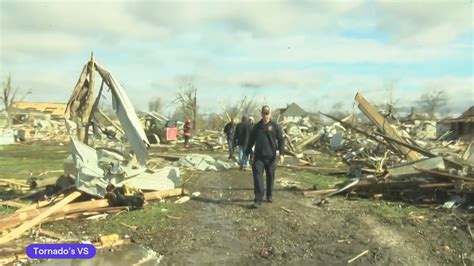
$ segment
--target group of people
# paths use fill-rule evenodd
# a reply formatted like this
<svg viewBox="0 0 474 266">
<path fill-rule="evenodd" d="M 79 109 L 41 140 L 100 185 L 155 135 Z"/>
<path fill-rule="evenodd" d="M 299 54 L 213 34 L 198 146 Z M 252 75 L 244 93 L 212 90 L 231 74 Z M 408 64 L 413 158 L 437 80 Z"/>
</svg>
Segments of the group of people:
<svg viewBox="0 0 474 266">
<path fill-rule="evenodd" d="M 233 119 L 225 126 L 224 131 L 227 137 L 227 141 L 229 148 L 229 158 L 233 157 L 234 148 L 239 146 L 239 159 L 240 169 L 244 170 L 248 168 L 249 158 L 251 160 L 255 197 L 251 208 L 259 208 L 262 204 L 265 193 L 267 202 L 273 202 L 273 190 L 278 150 L 279 156 L 278 160 L 281 165 L 284 160 L 284 142 L 282 130 L 276 122 L 271 120 L 271 110 L 269 106 L 265 105 L 261 110 L 262 119 L 258 123 L 254 124 L 253 119 L 243 116 L 240 124 L 234 125 Z M 266 178 L 266 190 L 265 187 L 263 177 L 264 171 Z"/>
<path fill-rule="evenodd" d="M 276 122 L 271 120 L 271 111 L 270 106 L 266 105 L 261 108 L 261 113 L 262 119 L 255 124 L 252 117 L 243 116 L 240 122 L 236 125 L 233 118 L 224 128 L 224 132 L 227 138 L 227 142 L 229 149 L 229 159 L 233 158 L 233 154 L 236 147 L 239 147 L 239 163 L 241 171 L 249 168 L 250 161 L 252 171 L 254 187 L 254 201 L 251 208 L 259 208 L 263 201 L 265 194 L 267 202 L 273 202 L 273 190 L 277 158 L 278 154 L 278 161 L 281 165 L 284 160 L 284 142 L 282 130 Z M 183 128 L 184 132 L 185 148 L 189 147 L 189 140 L 191 137 L 191 121 L 187 119 Z M 266 177 L 265 184 L 263 177 L 264 171 Z"/>
<path fill-rule="evenodd" d="M 236 125 L 233 118 L 231 120 L 224 128 L 224 132 L 226 136 L 229 151 L 229 155 L 228 159 L 232 159 L 234 154 L 235 148 L 239 147 L 239 160 L 240 170 L 247 170 L 249 162 L 252 161 L 253 153 L 253 148 L 250 152 L 250 156 L 248 158 L 245 154 L 249 140 L 252 129 L 254 125 L 254 121 L 253 117 L 242 116 L 241 122 Z"/>
</svg>

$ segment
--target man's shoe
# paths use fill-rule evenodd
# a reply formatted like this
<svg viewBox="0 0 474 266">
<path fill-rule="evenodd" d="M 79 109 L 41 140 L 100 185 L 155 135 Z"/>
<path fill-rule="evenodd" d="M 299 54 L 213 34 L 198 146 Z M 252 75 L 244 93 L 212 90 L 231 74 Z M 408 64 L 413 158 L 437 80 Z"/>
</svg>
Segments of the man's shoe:
<svg viewBox="0 0 474 266">
<path fill-rule="evenodd" d="M 261 208 L 261 203 L 259 202 L 255 202 L 251 204 L 250 208 L 255 209 L 259 208 L 260 206 Z"/>
<path fill-rule="evenodd" d="M 273 201 L 272 197 L 267 197 L 267 201 L 268 203 L 272 203 Z"/>
</svg>

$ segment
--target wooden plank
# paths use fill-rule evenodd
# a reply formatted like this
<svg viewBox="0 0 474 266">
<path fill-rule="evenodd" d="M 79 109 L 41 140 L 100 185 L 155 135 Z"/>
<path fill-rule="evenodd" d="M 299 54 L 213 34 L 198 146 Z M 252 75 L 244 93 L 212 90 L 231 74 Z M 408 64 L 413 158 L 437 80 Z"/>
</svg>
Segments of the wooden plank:
<svg viewBox="0 0 474 266">
<path fill-rule="evenodd" d="M 99 200 L 93 200 L 81 202 L 73 203 L 65 206 L 60 210 L 57 213 L 58 216 L 64 216 L 80 212 L 95 210 L 100 208 L 104 208 L 109 207 L 109 203 L 107 199 L 103 199 Z M 44 210 L 40 208 L 41 209 L 34 209 L 30 211 L 15 213 L 6 217 L 0 219 L 0 231 L 17 226 L 23 222 L 31 219 L 40 214 Z M 183 190 L 180 188 L 169 190 L 164 191 L 150 192 L 144 193 L 145 200 L 151 201 L 153 200 L 157 200 L 169 197 L 178 196 L 183 194 Z"/>
<path fill-rule="evenodd" d="M 164 198 L 178 196 L 183 195 L 183 189 L 181 188 L 177 188 L 175 189 L 163 191 L 151 192 L 144 193 L 145 200 L 149 201 L 154 200 L 158 200 Z"/>
<path fill-rule="evenodd" d="M 14 180 L 8 179 L 0 179 L 0 183 L 1 182 L 8 184 L 17 186 L 26 188 L 30 188 L 28 187 L 30 186 L 25 183 L 21 183 Z"/>
<path fill-rule="evenodd" d="M 16 213 L 4 218 L 0 218 L 0 230 L 2 230 L 16 226 L 41 214 L 44 208 L 40 209 L 36 209 L 29 211 L 24 212 Z M 65 215 L 67 214 L 103 207 L 108 207 L 109 203 L 107 199 L 103 199 L 101 200 L 94 200 L 69 204 L 57 212 L 57 213 Z"/>
<path fill-rule="evenodd" d="M 17 213 L 34 210 L 37 209 L 41 208 L 46 207 L 49 205 L 51 205 L 60 200 L 65 197 L 64 196 L 63 194 L 58 195 L 58 196 L 51 200 L 47 200 L 39 201 L 36 203 L 25 206 L 15 211 Z"/>
<path fill-rule="evenodd" d="M 355 100 L 358 104 L 359 109 L 366 115 L 366 117 L 374 123 L 380 131 L 390 137 L 402 142 L 406 142 L 402 138 L 399 132 L 392 127 L 388 120 L 383 117 L 374 106 L 371 105 L 361 94 L 357 93 L 355 97 Z M 416 161 L 422 158 L 415 152 L 409 149 L 398 144 L 391 144 L 394 148 L 406 156 L 409 161 Z"/>
<path fill-rule="evenodd" d="M 63 239 L 63 236 L 54 232 L 40 228 L 37 231 L 38 234 L 41 235 L 51 238 L 53 238 L 59 240 Z"/>
<path fill-rule="evenodd" d="M 447 177 L 453 179 L 466 181 L 470 182 L 474 182 L 474 178 L 472 178 L 460 176 L 455 175 L 438 171 L 430 170 L 426 169 L 422 169 L 415 166 L 412 167 L 415 169 L 421 172 L 428 173 L 439 176 Z"/>
<path fill-rule="evenodd" d="M 45 218 L 56 212 L 80 196 L 82 193 L 78 191 L 74 191 L 62 200 L 53 206 L 47 209 L 40 214 L 29 221 L 24 223 L 17 228 L 14 229 L 9 233 L 0 239 L 0 244 L 4 244 L 9 242 L 19 237 L 26 231 L 32 227 L 38 224 Z"/>
<path fill-rule="evenodd" d="M 359 258 L 365 255 L 370 251 L 368 250 L 366 250 L 362 252 L 353 258 L 347 261 L 348 265 L 349 264 L 353 262 Z"/>
</svg>

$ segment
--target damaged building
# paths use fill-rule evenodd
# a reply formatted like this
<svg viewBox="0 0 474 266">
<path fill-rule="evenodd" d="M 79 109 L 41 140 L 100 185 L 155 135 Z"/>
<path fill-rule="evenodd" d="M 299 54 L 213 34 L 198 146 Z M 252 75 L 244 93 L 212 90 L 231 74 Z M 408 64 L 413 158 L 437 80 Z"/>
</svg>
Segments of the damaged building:
<svg viewBox="0 0 474 266">
<path fill-rule="evenodd" d="M 471 106 L 469 109 L 462 113 L 459 117 L 450 119 L 445 119 L 438 122 L 440 128 L 446 128 L 452 132 L 452 139 L 459 139 L 469 141 L 474 141 L 474 106 Z"/>
</svg>

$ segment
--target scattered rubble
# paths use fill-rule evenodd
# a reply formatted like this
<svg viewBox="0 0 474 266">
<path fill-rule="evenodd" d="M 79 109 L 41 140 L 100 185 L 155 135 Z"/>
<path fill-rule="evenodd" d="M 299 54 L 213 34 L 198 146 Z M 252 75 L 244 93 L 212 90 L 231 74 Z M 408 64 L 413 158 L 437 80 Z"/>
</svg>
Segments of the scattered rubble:
<svg viewBox="0 0 474 266">
<path fill-rule="evenodd" d="M 236 166 L 235 162 L 233 163 L 226 162 L 219 160 L 214 159 L 211 155 L 195 154 L 191 154 L 187 155 L 179 160 L 179 164 L 183 167 L 188 168 L 194 168 L 201 171 L 217 171 L 228 170 Z"/>
<path fill-rule="evenodd" d="M 430 140 L 424 137 L 414 139 L 402 129 L 402 125 L 391 122 L 383 116 L 359 94 L 356 94 L 356 100 L 364 114 L 372 121 L 373 125 L 354 125 L 325 114 L 322 114 L 338 122 L 336 133 L 320 142 L 316 145 L 317 149 L 339 156 L 349 166 L 348 177 L 356 180 L 357 182 L 348 181 L 340 190 L 312 191 L 305 192 L 305 195 L 326 197 L 343 192 L 347 194 L 363 197 L 381 197 L 387 199 L 405 200 L 409 202 L 427 204 L 440 204 L 451 202 L 445 207 L 470 206 L 474 205 L 474 183 L 473 144 L 460 141 L 446 143 L 442 141 Z M 453 196 L 457 202 L 452 203 Z"/>
<path fill-rule="evenodd" d="M 184 194 L 181 188 L 175 188 L 181 185 L 179 168 L 169 167 L 158 169 L 148 169 L 148 141 L 134 109 L 119 82 L 115 80 L 111 73 L 96 63 L 92 58 L 84 67 L 70 100 L 66 107 L 65 118 L 65 131 L 71 143 L 71 156 L 65 160 L 64 175 L 51 185 L 46 185 L 45 191 L 40 191 L 46 199 L 27 206 L 22 205 L 10 199 L 7 205 L 19 208 L 16 213 L 0 218 L 0 231 L 4 232 L 0 238 L 0 244 L 7 244 L 18 238 L 25 232 L 40 224 L 66 219 L 89 218 L 102 218 L 109 214 L 143 207 L 145 202 Z M 97 108 L 102 95 L 104 84 L 111 90 L 114 110 L 120 124 L 114 125 L 123 136 L 120 140 L 116 135 L 111 136 L 109 131 L 96 129 L 105 128 L 96 114 L 103 118 L 105 114 Z M 0 185 L 28 190 L 36 188 L 41 181 L 36 179 L 27 184 L 11 180 L 0 180 Z M 101 89 L 94 101 L 94 83 L 96 70 L 102 79 Z M 111 137 L 107 142 L 119 148 L 102 147 L 91 144 L 104 140 L 103 135 Z M 40 120 L 37 124 L 44 128 L 56 123 L 46 120 Z M 99 242 L 104 246 L 104 240 Z"/>
</svg>

